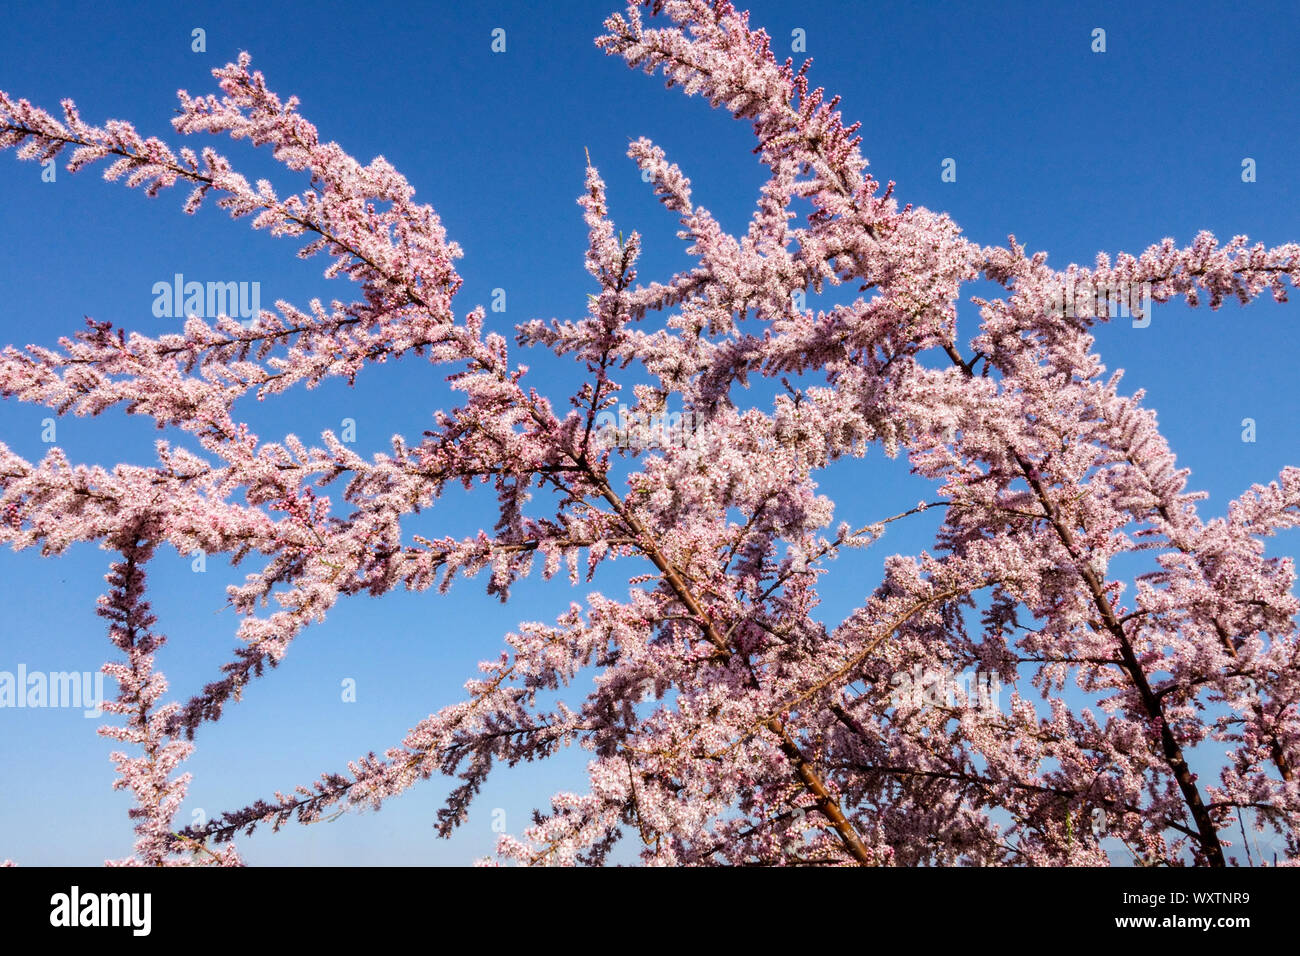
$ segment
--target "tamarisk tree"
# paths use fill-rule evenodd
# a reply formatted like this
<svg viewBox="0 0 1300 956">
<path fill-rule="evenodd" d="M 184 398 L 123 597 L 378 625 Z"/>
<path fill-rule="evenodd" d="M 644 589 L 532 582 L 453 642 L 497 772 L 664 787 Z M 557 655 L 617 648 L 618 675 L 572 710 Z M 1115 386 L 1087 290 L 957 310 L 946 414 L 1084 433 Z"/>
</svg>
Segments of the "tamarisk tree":
<svg viewBox="0 0 1300 956">
<path fill-rule="evenodd" d="M 1300 523 L 1300 467 L 1249 488 L 1220 518 L 1204 519 L 1151 410 L 1100 362 L 1090 330 L 1116 313 L 1104 296 L 1092 311 L 1061 308 L 1063 288 L 1149 289 L 1151 302 L 1285 299 L 1300 270 L 1300 247 L 1220 243 L 1209 233 L 1057 271 L 1015 241 L 989 248 L 968 240 L 948 216 L 897 202 L 868 172 L 857 133 L 802 67 L 774 58 L 767 36 L 725 2 L 657 0 L 609 17 L 597 47 L 751 124 L 766 178 L 745 235 L 730 235 L 693 198 L 688 177 L 646 138 L 627 149 L 687 241 L 693 268 L 651 282 L 637 276 L 641 235 L 616 231 L 602 179 L 589 160 L 580 205 L 590 234 L 585 266 L 597 284 L 580 318 L 520 323 L 516 343 L 572 359 L 586 378 L 574 395 L 541 395 L 478 308 L 457 311 L 459 248 L 401 175 L 381 158 L 362 166 L 269 89 L 246 55 L 215 72 L 221 95 L 180 95 L 175 131 L 246 138 L 306 181 L 293 196 L 248 181 L 214 149 L 174 148 L 116 119 L 94 127 L 66 100 L 57 115 L 0 92 L 0 145 L 38 162 L 64 155 L 72 172 L 93 165 L 151 196 L 182 185 L 192 214 L 205 200 L 330 260 L 324 275 L 358 284 L 354 302 L 277 303 L 251 323 L 189 316 L 180 332 L 152 337 L 97 321 L 52 347 L 5 348 L 0 364 L 3 395 L 77 416 L 118 408 L 188 433 L 191 447 L 160 441 L 153 467 L 78 465 L 57 448 L 33 464 L 0 445 L 4 541 L 51 556 L 89 540 L 116 554 L 101 607 L 119 655 L 104 669 L 117 683 L 118 786 L 135 794 L 136 853 L 123 864 L 240 863 L 232 838 L 356 805 L 377 806 L 439 772 L 457 780 L 437 819 L 442 836 L 458 827 L 491 770 L 579 745 L 591 752 L 587 787 L 554 796 L 526 831 L 499 839 L 502 861 L 601 864 L 626 839 L 649 864 L 1063 865 L 1120 862 L 1228 864 L 1242 814 L 1300 855 L 1300 673 L 1292 560 L 1265 557 L 1264 539 Z M 627 590 L 559 608 L 551 623 L 523 622 L 457 701 L 418 721 L 400 744 L 186 830 L 172 823 L 190 778 L 175 773 L 202 732 L 284 657 L 296 637 L 346 597 L 448 587 L 478 575 L 501 601 L 533 569 L 579 581 L 610 561 L 627 570 Z M 259 438 L 236 415 L 238 400 L 360 375 L 402 355 L 440 365 L 462 398 L 423 435 L 365 461 L 328 430 L 314 443 Z M 256 565 L 228 595 L 241 617 L 233 660 L 201 691 L 166 704 L 144 575 L 161 545 Z M 885 559 L 883 579 L 837 624 L 818 620 L 818 580 L 840 550 L 872 546 L 888 525 L 940 510 L 933 548 Z M 877 452 L 905 459 L 934 492 L 911 509 L 838 523 L 817 476 Z M 467 538 L 414 536 L 409 518 L 456 485 L 494 490 L 497 523 Z M 1000 710 L 898 696 L 895 679 L 920 667 L 989 674 L 1010 690 Z M 623 403 L 637 422 L 680 408 L 698 425 L 678 441 L 610 440 L 610 410 Z M 979 280 L 1001 291 L 977 299 L 979 326 L 956 327 L 962 286 Z M 851 304 L 805 309 L 803 294 L 845 284 L 861 288 Z M 1127 583 L 1108 571 L 1113 557 L 1141 552 L 1154 569 Z M 744 389 L 762 377 L 779 384 L 760 402 Z M 556 700 L 591 674 L 578 699 Z"/>
</svg>

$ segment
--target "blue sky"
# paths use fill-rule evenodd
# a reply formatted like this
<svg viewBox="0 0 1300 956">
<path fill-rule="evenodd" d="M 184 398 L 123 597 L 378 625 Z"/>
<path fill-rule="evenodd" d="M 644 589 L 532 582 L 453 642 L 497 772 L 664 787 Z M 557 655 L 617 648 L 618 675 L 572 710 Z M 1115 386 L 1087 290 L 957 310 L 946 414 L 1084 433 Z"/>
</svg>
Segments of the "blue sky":
<svg viewBox="0 0 1300 956">
<path fill-rule="evenodd" d="M 507 312 L 489 317 L 503 332 L 520 320 L 580 315 L 593 282 L 582 268 L 585 233 L 578 206 L 585 146 L 606 180 L 615 223 L 644 237 L 643 282 L 688 264 L 674 224 L 624 153 L 629 139 L 648 135 L 692 178 L 694 198 L 734 232 L 744 229 L 762 178 L 748 127 L 602 54 L 592 43 L 614 2 L 347 5 L 342 3 L 36 4 L 9 10 L 0 88 L 50 109 L 71 96 L 91 123 L 119 117 L 170 141 L 176 88 L 212 92 L 211 71 L 247 49 L 276 92 L 300 96 L 304 115 L 363 162 L 380 153 L 402 171 L 464 249 L 459 314 L 507 290 Z M 948 212 L 973 240 L 1003 244 L 1010 233 L 1060 266 L 1210 229 L 1225 241 L 1238 232 L 1272 245 L 1300 238 L 1300 125 L 1295 112 L 1300 41 L 1291 4 L 1187 4 L 902 4 L 754 2 L 751 17 L 788 54 L 793 29 L 805 30 L 815 84 L 840 95 L 846 120 L 862 120 L 863 151 L 877 180 L 896 180 L 899 200 Z M 549 620 L 594 587 L 622 596 L 617 574 L 586 586 L 529 580 L 504 607 L 476 579 L 437 593 L 352 599 L 296 641 L 285 663 L 199 736 L 183 823 L 290 788 L 397 743 L 416 720 L 463 695 L 462 685 L 521 620 Z M 259 281 L 262 301 L 350 298 L 356 287 L 320 277 L 326 260 L 297 261 L 294 247 L 208 208 L 192 219 L 181 214 L 182 190 L 150 200 L 87 171 L 43 184 L 38 166 L 0 155 L 0 340 L 51 345 L 90 316 L 154 335 L 176 330 L 179 320 L 154 317 L 152 286 L 179 273 L 199 281 Z M 1249 486 L 1300 462 L 1300 402 L 1294 382 L 1294 303 L 1209 310 L 1160 305 L 1149 329 L 1118 322 L 1099 329 L 1097 350 L 1130 390 L 1142 387 L 1210 516 Z M 89 863 L 129 853 L 132 836 L 103 739 L 79 710 L 0 710 L 0 854 L 28 864 Z M 425 782 L 384 810 L 241 841 L 250 863 L 463 863 L 492 851 L 494 809 L 517 834 L 555 790 L 584 788 L 585 753 L 502 772 L 478 799 L 469 822 L 451 841 L 436 840 L 431 824 L 449 781 Z M 112 555 L 84 544 L 55 559 L 0 550 L 0 671 L 97 670 L 110 648 L 94 606 Z M 439 370 L 418 359 L 370 369 L 352 390 L 339 381 L 241 409 L 266 441 L 291 431 L 307 441 L 353 417 L 362 454 L 385 450 L 394 432 L 416 437 L 451 400 Z M 235 618 L 221 610 L 225 587 L 245 574 L 212 556 L 203 575 L 167 549 L 152 565 L 153 606 L 170 641 L 158 661 L 181 700 L 211 678 L 234 646 Z M 913 505 L 926 489 L 876 451 L 826 478 L 840 518 L 862 524 Z M 58 421 L 57 443 L 75 462 L 152 462 L 152 424 L 114 414 Z M 863 601 L 885 554 L 925 548 L 932 525 L 893 526 L 875 550 L 833 565 L 822 610 L 832 622 Z M 0 437 L 29 461 L 41 458 L 43 408 L 0 402 Z M 418 520 L 420 530 L 466 534 L 483 521 L 491 498 L 452 495 Z M 529 353 L 537 385 L 559 397 L 573 370 Z M 293 184 L 242 144 L 219 143 L 242 171 Z M 959 306 L 959 331 L 973 335 L 976 310 Z M 1270 543 L 1270 553 L 1297 553 L 1295 535 Z M 506 29 L 506 53 L 491 53 L 491 30 Z M 191 52 L 192 28 L 206 29 L 206 53 Z M 1106 53 L 1090 51 L 1093 28 L 1106 29 Z M 955 158 L 957 182 L 941 182 L 940 163 Z M 1241 182 L 1244 157 L 1257 161 L 1257 182 Z M 340 701 L 343 679 L 357 681 L 357 702 Z M 1257 441 L 1240 440 L 1244 417 L 1257 420 Z"/>
</svg>

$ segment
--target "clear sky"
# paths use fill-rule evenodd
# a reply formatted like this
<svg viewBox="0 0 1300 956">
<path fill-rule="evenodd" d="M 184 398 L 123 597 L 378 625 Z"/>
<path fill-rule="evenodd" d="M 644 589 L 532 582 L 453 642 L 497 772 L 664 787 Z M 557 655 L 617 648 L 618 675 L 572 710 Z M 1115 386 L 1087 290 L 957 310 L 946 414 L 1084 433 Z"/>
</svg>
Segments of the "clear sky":
<svg viewBox="0 0 1300 956">
<path fill-rule="evenodd" d="M 57 112 L 59 98 L 73 97 L 89 122 L 118 117 L 171 142 L 175 91 L 213 92 L 211 71 L 246 49 L 278 94 L 300 96 L 304 115 L 363 162 L 380 153 L 403 172 L 465 250 L 458 315 L 506 290 L 507 312 L 489 315 L 493 325 L 581 314 L 593 282 L 582 268 L 585 234 L 579 207 L 585 146 L 607 182 L 613 219 L 644 237 L 643 282 L 687 264 L 675 226 L 624 153 L 629 139 L 648 135 L 691 177 L 694 198 L 731 230 L 743 232 L 762 178 L 749 127 L 599 52 L 592 42 L 617 0 L 554 3 L 236 3 L 45 3 L 7 6 L 0 88 Z M 815 84 L 841 95 L 846 120 L 862 120 L 863 151 L 877 180 L 896 180 L 899 200 L 949 212 L 974 241 L 1004 244 L 1009 233 L 1061 266 L 1211 229 L 1224 241 L 1241 232 L 1270 245 L 1300 239 L 1300 38 L 1292 3 L 795 3 L 764 0 L 749 7 L 782 56 L 802 28 Z M 498 655 L 501 635 L 525 620 L 549 620 L 593 587 L 621 597 L 628 562 L 589 585 L 528 581 L 506 607 L 485 596 L 481 578 L 438 593 L 350 599 L 296 641 L 280 670 L 255 683 L 220 723 L 201 730 L 182 825 L 340 770 L 352 758 L 397 744 L 417 719 L 459 698 L 478 661 Z M 260 282 L 262 304 L 354 297 L 355 285 L 321 278 L 326 259 L 296 260 L 294 244 L 254 232 L 210 206 L 193 218 L 182 215 L 183 188 L 150 200 L 87 171 L 48 183 L 9 152 L 0 158 L 0 342 L 51 344 L 92 317 L 153 335 L 177 330 L 181 321 L 153 315 L 153 285 L 181 272 L 188 280 Z M 1149 329 L 1120 322 L 1099 329 L 1097 349 L 1130 389 L 1142 387 L 1210 516 L 1252 484 L 1300 462 L 1300 400 L 1295 383 L 1295 309 L 1263 300 L 1247 309 L 1158 306 Z M 0 710 L 0 855 L 28 864 L 89 863 L 130 853 L 127 795 L 112 792 L 111 745 L 78 710 Z M 240 841 L 249 863 L 464 863 L 492 851 L 494 809 L 516 835 L 555 790 L 585 788 L 583 751 L 501 773 L 482 793 L 467 824 L 451 841 L 436 840 L 431 823 L 450 781 L 427 781 L 381 811 Z M 0 550 L 0 671 L 96 671 L 110 649 L 94 606 L 112 555 L 84 544 L 55 559 Z M 336 381 L 266 403 L 237 405 L 265 441 L 291 431 L 309 443 L 353 417 L 362 454 L 386 450 L 395 431 L 415 438 L 450 401 L 439 370 L 419 359 L 368 369 L 353 390 Z M 169 642 L 157 661 L 182 701 L 212 678 L 234 647 L 235 618 L 222 608 L 225 587 L 245 574 L 212 556 L 203 575 L 169 548 L 152 562 L 152 603 Z M 927 490 L 874 448 L 866 461 L 826 476 L 840 518 L 862 524 L 913 505 Z M 118 414 L 58 421 L 57 442 L 74 462 L 151 464 L 157 433 L 149 422 Z M 826 580 L 823 615 L 833 623 L 862 601 L 885 554 L 925 548 L 932 525 L 895 526 L 869 554 L 839 562 Z M 0 402 L 0 438 L 30 461 L 42 457 L 44 408 Z M 455 495 L 418 519 L 421 532 L 469 533 L 488 512 Z M 217 143 L 243 172 L 292 185 L 243 144 Z M 542 355 L 526 355 L 542 390 L 573 379 Z M 958 309 L 963 341 L 973 333 L 976 311 L 968 302 Z M 1295 534 L 1269 543 L 1272 554 L 1300 552 Z M 957 182 L 940 181 L 943 159 L 956 160 Z M 206 53 L 190 50 L 193 28 L 206 30 Z M 506 52 L 491 52 L 491 30 L 506 30 Z M 1242 159 L 1255 160 L 1258 181 L 1242 182 Z M 1242 419 L 1256 420 L 1257 441 L 1242 442 Z M 357 702 L 341 701 L 343 680 L 356 680 Z M 1106 53 L 1091 52 L 1096 27 L 1106 30 Z"/>
</svg>

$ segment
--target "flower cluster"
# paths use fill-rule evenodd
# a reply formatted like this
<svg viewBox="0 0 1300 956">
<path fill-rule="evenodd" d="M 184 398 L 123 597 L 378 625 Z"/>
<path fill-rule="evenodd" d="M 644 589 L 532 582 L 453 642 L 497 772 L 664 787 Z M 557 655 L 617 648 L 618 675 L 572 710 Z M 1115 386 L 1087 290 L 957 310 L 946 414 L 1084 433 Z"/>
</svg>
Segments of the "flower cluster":
<svg viewBox="0 0 1300 956">
<path fill-rule="evenodd" d="M 1200 236 L 1057 271 L 1019 245 L 980 247 L 946 215 L 898 203 L 873 177 L 836 105 L 724 0 L 651 0 L 607 19 L 599 48 L 751 123 L 767 178 L 745 235 L 732 235 L 692 199 L 692 181 L 649 139 L 627 149 L 678 226 L 695 265 L 662 281 L 638 282 L 641 235 L 616 232 L 601 177 L 589 161 L 580 204 L 589 234 L 585 265 L 596 285 L 580 318 L 521 323 L 516 341 L 579 362 L 585 384 L 558 403 L 532 389 L 480 308 L 456 313 L 459 249 L 384 159 L 361 166 L 270 90 L 245 55 L 215 73 L 223 96 L 181 97 L 175 130 L 245 138 L 309 182 L 287 198 L 247 181 L 215 150 L 174 149 L 118 120 L 91 127 L 67 101 L 60 118 L 0 92 L 0 146 L 37 161 L 69 152 L 69 170 L 107 162 L 104 176 L 155 195 L 176 184 L 188 187 L 187 213 L 206 200 L 331 260 L 324 274 L 359 284 L 355 302 L 277 303 L 254 324 L 189 317 L 180 333 L 150 337 L 93 321 L 75 337 L 0 353 L 0 395 L 81 416 L 115 407 L 185 431 L 197 449 L 158 442 L 156 467 L 74 465 L 58 448 L 33 465 L 0 444 L 0 540 L 51 555 L 88 540 L 120 553 L 102 608 L 123 661 L 107 664 L 125 725 L 106 731 L 140 753 L 114 755 L 122 786 L 136 795 L 136 863 L 240 862 L 228 840 L 263 825 L 316 821 L 331 807 L 376 806 L 438 772 L 459 780 L 438 817 L 444 836 L 462 824 L 490 771 L 580 745 L 592 753 L 585 793 L 558 793 L 525 833 L 500 840 L 501 858 L 531 864 L 601 863 L 627 837 L 647 864 L 1108 864 L 1103 834 L 1143 863 L 1227 864 L 1241 813 L 1300 853 L 1300 680 L 1294 562 L 1264 555 L 1264 538 L 1300 524 L 1300 467 L 1248 490 L 1220 518 L 1204 520 L 1153 414 L 1102 365 L 1089 331 L 1108 310 L 1060 308 L 1062 288 L 1144 289 L 1154 302 L 1284 299 L 1300 273 L 1300 249 Z M 481 572 L 502 601 L 539 560 L 546 579 L 565 568 L 575 583 L 616 558 L 630 565 L 625 597 L 592 593 L 548 623 L 524 622 L 456 702 L 418 721 L 398 746 L 178 833 L 170 828 L 189 776 L 172 777 L 197 733 L 286 655 L 295 637 L 348 596 L 449 587 Z M 410 354 L 440 365 L 463 400 L 420 438 L 364 460 L 328 431 L 312 446 L 293 435 L 265 442 L 234 417 L 235 400 L 370 373 L 370 366 Z M 197 695 L 164 705 L 142 567 L 162 544 L 258 564 L 229 598 L 242 617 L 234 659 Z M 817 619 L 819 577 L 842 548 L 873 546 L 890 523 L 938 509 L 943 517 L 933 549 L 886 559 L 884 579 L 835 627 Z M 933 501 L 836 525 L 817 474 L 877 446 L 935 484 Z M 451 485 L 494 487 L 497 524 L 467 538 L 414 536 L 410 519 Z M 895 674 L 978 672 L 1010 695 L 993 708 L 894 695 Z M 698 426 L 690 442 L 603 441 L 610 420 L 656 421 L 670 405 Z M 955 303 L 973 280 L 1000 287 L 962 340 Z M 805 310 L 797 293 L 848 283 L 864 293 L 848 305 Z M 1116 556 L 1149 553 L 1159 568 L 1128 584 L 1107 571 Z M 742 391 L 755 376 L 787 383 L 768 407 L 747 407 Z M 1202 744 L 1220 756 L 1218 780 L 1198 779 L 1188 758 Z M 584 698 L 556 701 L 585 670 L 596 675 Z M 1095 703 L 1072 710 L 1066 683 Z M 796 224 L 796 200 L 813 210 Z"/>
</svg>

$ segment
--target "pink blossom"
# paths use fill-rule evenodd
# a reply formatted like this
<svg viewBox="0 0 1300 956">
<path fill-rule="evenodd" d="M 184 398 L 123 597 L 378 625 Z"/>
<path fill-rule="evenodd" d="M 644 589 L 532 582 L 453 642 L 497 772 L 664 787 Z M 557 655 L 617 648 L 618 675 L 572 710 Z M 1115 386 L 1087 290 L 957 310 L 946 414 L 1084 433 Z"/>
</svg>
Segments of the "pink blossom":
<svg viewBox="0 0 1300 956">
<path fill-rule="evenodd" d="M 1300 467 L 1249 488 L 1222 517 L 1204 518 L 1154 415 L 1093 352 L 1092 325 L 1111 320 L 1106 304 L 1079 316 L 1052 307 L 1063 285 L 1150 286 L 1154 302 L 1284 301 L 1300 270 L 1300 249 L 1199 236 L 1056 271 L 1010 236 L 1005 248 L 974 245 L 948 215 L 898 203 L 868 172 L 859 137 L 803 67 L 776 61 L 767 38 L 726 2 L 652 0 L 609 18 L 597 47 L 750 123 L 767 177 L 745 234 L 732 236 L 692 198 L 692 180 L 647 138 L 627 149 L 670 214 L 695 265 L 662 280 L 640 281 L 641 234 L 615 229 L 603 179 L 589 160 L 578 203 L 588 232 L 586 314 L 519 324 L 515 342 L 574 360 L 584 381 L 571 395 L 541 396 L 479 307 L 457 311 L 459 248 L 386 160 L 361 165 L 269 89 L 246 55 L 216 71 L 221 97 L 180 95 L 179 134 L 222 133 L 262 147 L 307 185 L 288 197 L 246 179 L 216 150 L 174 149 L 118 120 L 90 126 L 66 100 L 60 118 L 0 92 L 0 147 L 37 161 L 65 153 L 71 171 L 106 162 L 105 177 L 154 194 L 183 183 L 190 214 L 205 200 L 328 259 L 325 275 L 358 284 L 354 302 L 276 303 L 253 327 L 190 316 L 181 332 L 152 337 L 94 321 L 53 348 L 31 345 L 0 352 L 0 394 L 67 415 L 117 408 L 184 431 L 193 448 L 158 441 L 152 467 L 77 465 L 56 447 L 34 465 L 0 444 L 0 540 L 50 557 L 88 540 L 118 553 L 101 606 L 117 656 L 104 669 L 116 682 L 117 786 L 134 794 L 135 854 L 122 864 L 241 863 L 229 841 L 237 832 L 320 820 L 330 808 L 376 807 L 437 773 L 458 781 L 437 816 L 442 836 L 462 825 L 491 771 L 579 745 L 590 753 L 585 791 L 556 793 L 526 831 L 499 839 L 499 859 L 534 865 L 600 864 L 626 839 L 647 865 L 1106 865 L 1111 859 L 1086 821 L 1102 809 L 1109 833 L 1142 862 L 1225 864 L 1241 809 L 1300 853 L 1300 678 L 1294 560 L 1264 557 L 1264 539 L 1300 524 Z M 627 588 L 572 603 L 550 622 L 522 621 L 457 701 L 415 722 L 401 743 L 193 828 L 171 829 L 191 778 L 178 771 L 197 735 L 289 653 L 296 636 L 348 597 L 449 588 L 477 574 L 501 601 L 532 571 L 582 582 L 613 560 L 627 567 Z M 234 401 L 376 372 L 370 366 L 410 354 L 437 364 L 463 399 L 418 440 L 394 435 L 390 450 L 365 460 L 327 430 L 314 445 L 292 434 L 266 441 L 233 417 Z M 143 568 L 163 543 L 256 564 L 229 600 L 241 617 L 233 659 L 198 693 L 166 704 Z M 931 550 L 886 558 L 884 577 L 838 625 L 818 622 L 819 581 L 840 549 L 876 546 L 895 522 L 938 509 L 943 519 Z M 817 482 L 823 469 L 879 449 L 935 485 L 914 509 L 841 521 Z M 996 674 L 1009 698 L 999 711 L 893 699 L 890 681 L 916 669 Z M 453 486 L 493 489 L 497 523 L 465 538 L 414 535 L 410 518 Z M 597 440 L 600 421 L 622 406 L 647 417 L 678 407 L 702 423 L 687 442 L 614 447 Z M 982 279 L 1002 288 L 979 305 L 978 328 L 957 328 L 962 286 Z M 806 310 L 794 294 L 849 283 L 864 293 L 848 305 Z M 1148 553 L 1158 569 L 1126 582 L 1110 571 L 1114 557 Z M 786 393 L 760 408 L 741 395 L 754 377 L 785 382 Z M 1191 773 L 1188 754 L 1200 746 L 1221 756 L 1213 782 Z M 555 699 L 594 673 L 585 698 Z M 1067 684 L 1090 704 L 1068 707 Z M 814 211 L 796 224 L 796 199 Z"/>
</svg>

